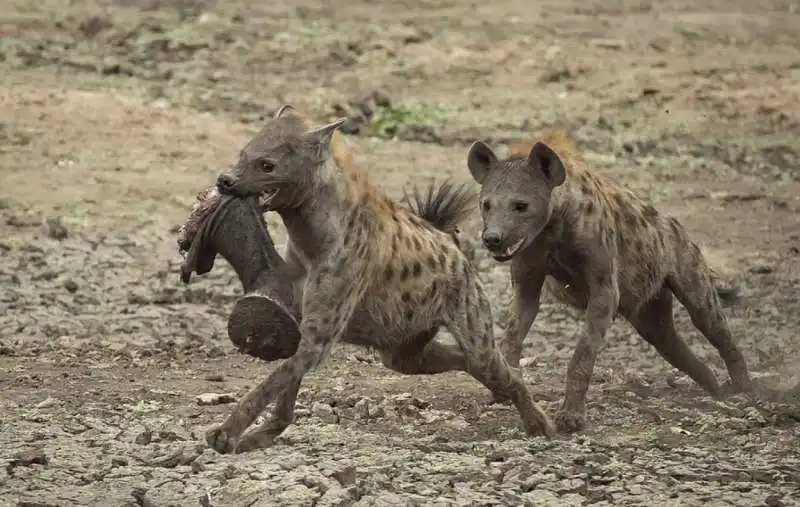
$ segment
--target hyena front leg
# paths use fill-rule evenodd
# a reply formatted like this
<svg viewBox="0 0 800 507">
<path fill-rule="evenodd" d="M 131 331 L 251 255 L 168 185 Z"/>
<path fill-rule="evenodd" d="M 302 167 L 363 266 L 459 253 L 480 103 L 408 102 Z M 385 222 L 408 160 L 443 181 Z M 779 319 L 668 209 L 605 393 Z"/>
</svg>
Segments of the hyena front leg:
<svg viewBox="0 0 800 507">
<path fill-rule="evenodd" d="M 511 368 L 496 345 L 493 335 L 493 322 L 490 302 L 477 279 L 473 276 L 463 291 L 459 292 L 460 297 L 456 304 L 452 304 L 445 324 L 459 345 L 464 354 L 466 371 L 491 391 L 495 398 L 510 399 L 516 407 L 522 420 L 524 430 L 531 436 L 545 435 L 550 439 L 555 433 L 553 423 L 543 410 L 535 403 L 518 370 Z"/>
<path fill-rule="evenodd" d="M 617 311 L 619 303 L 619 291 L 616 280 L 616 273 L 613 265 L 608 268 L 599 268 L 586 270 L 590 273 L 589 293 L 583 328 L 567 370 L 565 395 L 562 406 L 556 416 L 556 424 L 560 431 L 569 433 L 581 430 L 585 427 L 586 417 L 585 401 L 592 375 L 597 354 L 604 346 L 606 332 L 610 326 Z"/>
<path fill-rule="evenodd" d="M 272 446 L 276 438 L 282 434 L 288 426 L 294 422 L 294 412 L 296 400 L 300 386 L 300 380 L 293 383 L 284 391 L 278 396 L 276 403 L 270 418 L 260 425 L 250 430 L 244 434 L 239 442 L 235 447 L 235 452 L 240 453 L 247 452 L 252 450 L 266 448 Z"/>
<path fill-rule="evenodd" d="M 511 315 L 503 336 L 498 340 L 498 344 L 508 363 L 518 369 L 522 353 L 523 343 L 538 313 L 540 306 L 540 297 L 547 271 L 545 264 L 540 262 L 532 263 L 521 258 L 514 260 L 510 268 L 511 279 L 513 294 L 513 305 Z"/>
<path fill-rule="evenodd" d="M 289 398 L 295 398 L 297 394 L 290 391 L 296 384 L 298 389 L 304 375 L 317 366 L 328 356 L 333 345 L 343 334 L 364 292 L 365 280 L 359 266 L 351 260 L 343 259 L 323 265 L 310 274 L 304 287 L 303 316 L 300 327 L 302 338 L 297 351 L 292 357 L 286 360 L 264 380 L 245 395 L 222 424 L 206 433 L 206 440 L 211 447 L 221 453 L 229 453 L 238 451 L 239 438 L 271 401 L 281 393 L 285 393 L 284 401 L 288 404 Z M 241 450 L 251 450 L 271 441 L 262 432 L 261 437 L 257 434 L 250 436 Z"/>
</svg>

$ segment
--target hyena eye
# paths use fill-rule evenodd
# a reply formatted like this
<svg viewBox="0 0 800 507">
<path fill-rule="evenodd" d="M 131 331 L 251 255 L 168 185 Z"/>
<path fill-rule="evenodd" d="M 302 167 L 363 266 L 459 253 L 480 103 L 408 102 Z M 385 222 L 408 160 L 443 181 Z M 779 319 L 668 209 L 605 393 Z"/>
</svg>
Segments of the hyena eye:
<svg viewBox="0 0 800 507">
<path fill-rule="evenodd" d="M 488 200 L 484 200 L 482 203 L 482 206 L 483 210 L 488 212 L 491 208 L 491 206 Z"/>
<path fill-rule="evenodd" d="M 528 203 L 524 202 L 514 202 L 512 205 L 513 210 L 517 212 L 523 212 L 527 211 L 529 206 Z"/>
<path fill-rule="evenodd" d="M 259 167 L 263 172 L 270 173 L 274 171 L 275 169 L 275 163 L 269 160 L 260 160 L 258 163 Z"/>
</svg>

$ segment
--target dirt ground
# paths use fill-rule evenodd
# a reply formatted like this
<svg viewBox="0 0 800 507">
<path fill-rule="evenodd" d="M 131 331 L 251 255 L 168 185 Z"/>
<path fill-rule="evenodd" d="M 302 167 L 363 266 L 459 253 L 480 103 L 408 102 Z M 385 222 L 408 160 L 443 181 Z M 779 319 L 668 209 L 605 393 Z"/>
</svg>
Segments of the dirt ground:
<svg viewBox="0 0 800 507">
<path fill-rule="evenodd" d="M 347 1 L 162 0 L 0 1 L 0 460 L 0 506 L 293 506 L 800 505 L 800 64 L 800 3 L 793 0 L 603 0 L 458 2 L 453 0 Z M 725 310 L 756 378 L 784 393 L 769 399 L 715 401 L 673 370 L 622 321 L 612 327 L 590 390 L 586 431 L 550 441 L 526 438 L 511 407 L 491 404 L 488 391 L 462 373 L 409 378 L 384 369 L 371 353 L 343 346 L 302 385 L 297 420 L 271 449 L 235 456 L 219 456 L 204 445 L 203 431 L 225 418 L 232 405 L 200 406 L 195 398 L 204 393 L 242 394 L 275 366 L 238 354 L 227 339 L 225 320 L 242 287 L 225 261 L 186 286 L 179 281 L 176 233 L 196 194 L 232 162 L 249 135 L 284 101 L 328 119 L 345 113 L 357 157 L 387 192 L 399 198 L 406 184 L 450 177 L 468 182 L 467 145 L 480 136 L 498 145 L 554 122 L 571 128 L 587 158 L 681 219 L 727 283 L 738 289 L 739 298 Z M 524 377 L 549 413 L 557 410 L 579 317 L 548 299 L 526 342 Z M 478 260 L 499 314 L 508 299 L 507 269 L 483 257 Z M 694 349 L 726 379 L 720 359 L 677 308 L 680 328 Z M 279 220 L 268 216 L 279 244 L 285 241 Z"/>
</svg>

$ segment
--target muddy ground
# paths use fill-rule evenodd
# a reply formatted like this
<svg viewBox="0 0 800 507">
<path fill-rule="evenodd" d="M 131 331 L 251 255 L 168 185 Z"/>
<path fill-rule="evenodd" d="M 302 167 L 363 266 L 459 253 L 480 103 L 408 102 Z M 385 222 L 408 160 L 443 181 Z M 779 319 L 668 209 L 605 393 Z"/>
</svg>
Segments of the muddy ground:
<svg viewBox="0 0 800 507">
<path fill-rule="evenodd" d="M 800 505 L 800 338 L 800 3 L 792 0 L 614 0 L 456 2 L 445 0 L 285 2 L 169 0 L 0 1 L 0 269 L 0 506 L 105 506 L 588 505 Z M 717 403 L 673 370 L 622 321 L 613 325 L 590 391 L 588 429 L 550 442 L 524 437 L 513 409 L 491 404 L 488 392 L 462 373 L 419 378 L 397 375 L 380 366 L 370 353 L 343 346 L 302 385 L 297 420 L 273 449 L 225 457 L 206 448 L 202 432 L 225 417 L 232 405 L 200 406 L 195 398 L 204 393 L 242 394 L 274 367 L 238 354 L 226 338 L 226 318 L 241 289 L 231 268 L 220 259 L 211 274 L 180 284 L 175 237 L 196 193 L 232 162 L 246 138 L 283 102 L 295 103 L 325 119 L 348 113 L 347 132 L 360 160 L 387 192 L 399 198 L 408 183 L 450 177 L 467 182 L 466 145 L 479 136 L 500 144 L 554 122 L 570 127 L 590 160 L 680 218 L 739 299 L 725 311 L 755 375 L 784 394 L 769 400 L 728 399 Z M 565 370 L 579 324 L 576 315 L 547 300 L 526 344 L 524 375 L 551 415 L 560 402 Z M 493 291 L 497 313 L 509 298 L 506 269 L 482 258 L 482 275 Z M 680 328 L 696 351 L 726 379 L 720 359 L 677 308 Z M 268 217 L 280 244 L 285 238 L 276 217 Z"/>
</svg>

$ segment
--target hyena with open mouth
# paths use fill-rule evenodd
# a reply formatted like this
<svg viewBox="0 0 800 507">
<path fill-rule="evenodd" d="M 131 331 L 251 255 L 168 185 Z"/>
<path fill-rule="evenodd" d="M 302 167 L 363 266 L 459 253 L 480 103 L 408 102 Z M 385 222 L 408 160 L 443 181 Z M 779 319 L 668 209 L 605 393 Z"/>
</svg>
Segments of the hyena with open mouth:
<svg viewBox="0 0 800 507">
<path fill-rule="evenodd" d="M 555 421 L 561 431 L 577 431 L 585 426 L 585 400 L 596 358 L 613 319 L 620 313 L 674 367 L 684 372 L 713 396 L 721 392 L 713 371 L 694 354 L 675 329 L 672 312 L 674 296 L 686 307 L 696 328 L 715 346 L 726 363 L 735 391 L 752 391 L 746 360 L 731 337 L 707 261 L 676 218 L 661 214 L 651 205 L 609 177 L 591 168 L 581 157 L 565 131 L 552 131 L 537 141 L 523 141 L 510 146 L 508 158 L 499 159 L 488 145 L 478 140 L 469 151 L 467 165 L 474 179 L 481 185 L 480 206 L 484 226 L 482 238 L 485 247 L 500 262 L 509 261 L 515 297 L 514 319 L 499 342 L 509 363 L 518 366 L 523 342 L 537 315 L 544 283 L 558 299 L 585 311 L 584 327 L 568 367 L 565 398 Z"/>
</svg>

